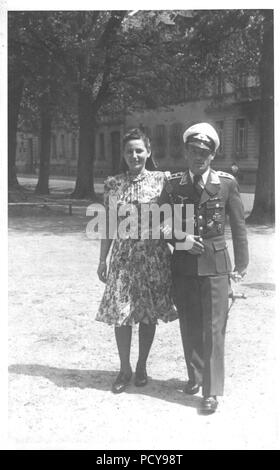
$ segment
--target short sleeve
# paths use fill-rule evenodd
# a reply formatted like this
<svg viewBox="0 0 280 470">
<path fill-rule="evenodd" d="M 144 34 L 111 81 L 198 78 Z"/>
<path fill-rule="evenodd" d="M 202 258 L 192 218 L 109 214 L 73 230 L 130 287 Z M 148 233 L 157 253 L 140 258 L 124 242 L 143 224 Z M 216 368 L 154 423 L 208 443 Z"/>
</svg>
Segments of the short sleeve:
<svg viewBox="0 0 280 470">
<path fill-rule="evenodd" d="M 117 191 L 118 191 L 120 185 L 120 181 L 117 180 L 116 177 L 110 176 L 104 181 L 104 189 L 103 202 L 106 209 L 109 207 L 109 203 L 110 199 L 117 195 Z"/>
<path fill-rule="evenodd" d="M 110 188 L 111 190 L 110 185 L 107 178 L 104 182 L 104 189 L 103 202 L 105 207 L 108 208 L 109 204 Z"/>
</svg>

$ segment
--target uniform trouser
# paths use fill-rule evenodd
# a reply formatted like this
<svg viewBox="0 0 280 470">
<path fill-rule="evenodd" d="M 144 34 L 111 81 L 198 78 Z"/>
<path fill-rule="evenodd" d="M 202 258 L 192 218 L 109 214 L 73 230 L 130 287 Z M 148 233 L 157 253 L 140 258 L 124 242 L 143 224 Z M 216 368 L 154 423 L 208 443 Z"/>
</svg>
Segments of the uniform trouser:
<svg viewBox="0 0 280 470">
<path fill-rule="evenodd" d="M 186 276 L 174 277 L 174 288 L 175 300 L 179 314 L 180 327 L 185 357 L 189 379 L 193 382 L 202 385 L 202 390 L 203 396 L 223 395 L 224 383 L 224 352 L 225 334 L 228 312 L 228 285 L 229 287 L 228 275 L 220 275 L 218 276 Z"/>
</svg>

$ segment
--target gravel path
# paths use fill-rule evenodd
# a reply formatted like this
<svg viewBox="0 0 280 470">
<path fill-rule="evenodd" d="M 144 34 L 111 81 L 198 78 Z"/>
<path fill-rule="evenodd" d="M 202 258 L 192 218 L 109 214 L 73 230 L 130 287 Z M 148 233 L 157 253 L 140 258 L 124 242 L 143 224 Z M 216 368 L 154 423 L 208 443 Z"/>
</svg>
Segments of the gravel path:
<svg viewBox="0 0 280 470">
<path fill-rule="evenodd" d="M 110 393 L 111 384 L 118 370 L 118 360 L 112 328 L 93 320 L 104 288 L 96 276 L 99 242 L 87 239 L 85 232 L 85 217 L 10 217 L 9 240 L 9 443 L 15 448 L 66 449 L 262 449 L 279 449 L 279 431 L 277 427 L 276 405 L 278 400 L 275 373 L 277 366 L 275 355 L 274 278 L 273 260 L 274 246 L 274 231 L 269 227 L 255 227 L 249 229 L 251 264 L 246 280 L 238 287 L 238 291 L 247 293 L 247 300 L 237 300 L 230 313 L 226 345 L 226 388 L 217 413 L 208 417 L 200 416 L 197 412 L 201 397 L 187 397 L 182 391 L 186 373 L 177 320 L 169 325 L 159 324 L 150 358 L 148 371 L 150 379 L 148 385 L 140 390 L 132 385 L 121 396 Z M 136 363 L 138 342 L 137 327 L 133 333 L 132 364 Z"/>
</svg>

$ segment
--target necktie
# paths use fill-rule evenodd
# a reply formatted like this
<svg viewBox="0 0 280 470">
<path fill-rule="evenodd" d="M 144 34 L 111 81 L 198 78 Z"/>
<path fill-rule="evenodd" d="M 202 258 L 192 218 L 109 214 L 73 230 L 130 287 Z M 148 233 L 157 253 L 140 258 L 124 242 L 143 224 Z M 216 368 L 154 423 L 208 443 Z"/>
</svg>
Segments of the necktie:
<svg viewBox="0 0 280 470">
<path fill-rule="evenodd" d="M 200 197 L 203 191 L 202 183 L 202 179 L 201 175 L 194 175 L 193 180 L 193 186 L 196 193 L 197 193 Z"/>
</svg>

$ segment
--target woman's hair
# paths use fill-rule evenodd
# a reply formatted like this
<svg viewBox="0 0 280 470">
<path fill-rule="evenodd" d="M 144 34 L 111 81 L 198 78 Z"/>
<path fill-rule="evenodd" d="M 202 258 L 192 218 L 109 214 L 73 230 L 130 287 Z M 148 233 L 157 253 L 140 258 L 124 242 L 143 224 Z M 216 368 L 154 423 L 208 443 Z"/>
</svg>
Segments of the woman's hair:
<svg viewBox="0 0 280 470">
<path fill-rule="evenodd" d="M 151 145 L 149 137 L 142 130 L 138 128 L 135 128 L 128 130 L 123 137 L 123 147 L 125 147 L 126 143 L 132 140 L 142 140 L 148 152 L 151 152 Z M 145 167 L 146 169 L 151 171 L 156 169 L 156 165 L 152 157 L 152 155 L 150 155 L 150 156 L 146 161 Z M 120 171 L 124 172 L 128 170 L 129 169 L 127 164 L 124 159 L 125 158 L 122 158 L 120 166 Z"/>
</svg>

